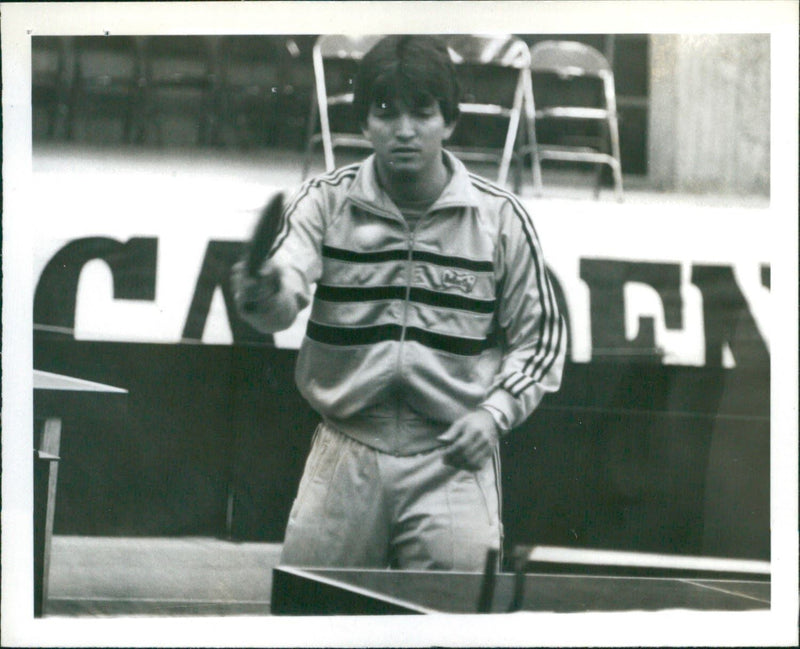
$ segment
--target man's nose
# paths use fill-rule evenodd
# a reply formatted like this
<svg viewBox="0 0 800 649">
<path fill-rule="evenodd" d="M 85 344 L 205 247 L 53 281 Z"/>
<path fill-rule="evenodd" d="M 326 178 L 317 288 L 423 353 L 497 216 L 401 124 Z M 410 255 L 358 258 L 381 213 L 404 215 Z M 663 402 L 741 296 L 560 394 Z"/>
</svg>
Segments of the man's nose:
<svg viewBox="0 0 800 649">
<path fill-rule="evenodd" d="M 399 138 L 412 138 L 415 132 L 414 123 L 412 116 L 406 112 L 402 112 L 396 117 L 395 130 L 395 135 Z"/>
</svg>

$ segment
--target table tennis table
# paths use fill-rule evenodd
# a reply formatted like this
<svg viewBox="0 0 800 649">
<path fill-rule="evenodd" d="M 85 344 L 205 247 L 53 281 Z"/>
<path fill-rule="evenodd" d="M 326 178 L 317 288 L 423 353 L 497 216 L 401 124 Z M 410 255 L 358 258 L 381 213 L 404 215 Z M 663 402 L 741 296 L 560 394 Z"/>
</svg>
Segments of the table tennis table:
<svg viewBox="0 0 800 649">
<path fill-rule="evenodd" d="M 273 569 L 271 609 L 274 615 L 351 615 L 412 614 L 530 611 L 562 613 L 589 612 L 652 611 L 675 609 L 706 611 L 741 611 L 770 609 L 770 581 L 753 578 L 721 579 L 682 577 L 659 577 L 532 573 L 498 573 L 493 575 L 489 605 L 482 609 L 481 601 L 486 599 L 486 575 L 481 573 L 437 572 L 361 569 L 325 569 L 278 566 Z"/>
<path fill-rule="evenodd" d="M 74 418 L 90 418 L 108 420 L 123 419 L 127 408 L 127 390 L 95 382 L 34 369 L 33 375 L 34 399 L 34 418 L 40 429 L 34 455 L 34 615 L 39 618 L 46 613 L 51 544 L 54 523 L 61 441 L 62 421 Z"/>
</svg>

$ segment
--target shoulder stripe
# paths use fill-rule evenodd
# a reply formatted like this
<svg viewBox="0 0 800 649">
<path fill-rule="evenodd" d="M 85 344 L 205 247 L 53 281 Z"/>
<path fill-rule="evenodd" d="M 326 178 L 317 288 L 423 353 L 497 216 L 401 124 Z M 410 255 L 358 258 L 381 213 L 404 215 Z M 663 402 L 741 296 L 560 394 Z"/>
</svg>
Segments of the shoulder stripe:
<svg viewBox="0 0 800 649">
<path fill-rule="evenodd" d="M 306 182 L 300 189 L 297 194 L 289 204 L 285 206 L 282 216 L 282 224 L 281 229 L 266 259 L 271 258 L 284 242 L 291 229 L 291 218 L 300 202 L 307 196 L 311 189 L 326 185 L 333 187 L 338 186 L 345 180 L 354 178 L 358 171 L 359 163 L 355 163 L 338 169 L 326 174 L 321 175 Z"/>
</svg>

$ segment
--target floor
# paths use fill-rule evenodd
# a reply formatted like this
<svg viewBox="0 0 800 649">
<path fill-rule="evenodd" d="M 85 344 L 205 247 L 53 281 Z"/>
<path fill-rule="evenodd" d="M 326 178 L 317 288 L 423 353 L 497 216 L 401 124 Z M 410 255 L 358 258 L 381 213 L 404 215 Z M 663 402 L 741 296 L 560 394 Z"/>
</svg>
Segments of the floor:
<svg viewBox="0 0 800 649">
<path fill-rule="evenodd" d="M 52 543 L 48 602 L 45 611 L 47 616 L 169 615 L 259 615 L 269 613 L 272 567 L 278 563 L 281 545 L 265 543 L 238 543 L 213 538 L 183 537 L 178 538 L 86 537 L 54 535 Z"/>
</svg>

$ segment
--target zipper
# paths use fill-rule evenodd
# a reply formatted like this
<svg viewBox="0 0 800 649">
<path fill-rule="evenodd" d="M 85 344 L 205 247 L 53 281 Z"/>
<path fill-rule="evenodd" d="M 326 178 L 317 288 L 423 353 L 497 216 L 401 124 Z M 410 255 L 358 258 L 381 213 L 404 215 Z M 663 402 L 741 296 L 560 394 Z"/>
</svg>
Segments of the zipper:
<svg viewBox="0 0 800 649">
<path fill-rule="evenodd" d="M 410 297 L 414 276 L 414 251 L 417 231 L 421 226 L 423 221 L 428 218 L 430 212 L 425 212 L 415 224 L 413 229 L 409 227 L 408 223 L 403 217 L 403 224 L 406 229 L 408 246 L 407 268 L 406 287 L 401 325 L 401 334 L 398 346 L 397 367 L 397 375 L 402 381 L 403 373 L 403 354 L 408 324 L 408 317 L 410 306 Z M 396 414 L 396 428 L 399 436 L 400 428 L 401 399 L 397 399 Z"/>
<path fill-rule="evenodd" d="M 415 241 L 416 228 L 412 230 L 406 225 L 408 232 L 408 242 L 409 246 L 407 264 L 407 277 L 406 288 L 403 311 L 401 336 L 400 343 L 404 343 L 408 321 L 408 315 L 410 300 L 410 296 L 413 279 L 414 260 L 413 256 Z"/>
<path fill-rule="evenodd" d="M 408 314 L 410 302 L 410 295 L 414 276 L 413 272 L 414 268 L 414 250 L 417 231 L 421 226 L 424 221 L 428 219 L 430 211 L 426 211 L 418 220 L 415 224 L 413 229 L 408 226 L 408 222 L 403 219 L 404 225 L 407 231 L 408 250 L 407 267 L 407 278 L 404 302 L 400 343 L 403 344 L 405 340 L 408 323 Z"/>
<path fill-rule="evenodd" d="M 414 250 L 417 231 L 423 221 L 429 218 L 430 209 L 423 214 L 412 229 L 402 215 L 380 209 L 356 199 L 350 198 L 353 204 L 374 215 L 396 221 L 400 221 L 407 234 L 408 251 L 407 264 L 406 289 L 403 304 L 403 310 L 401 322 L 401 333 L 398 344 L 396 376 L 402 384 L 403 370 L 403 351 L 408 323 L 408 316 L 413 278 L 414 260 Z M 397 439 L 400 435 L 401 403 L 402 399 L 398 398 L 395 402 L 395 433 Z M 402 392 L 398 391 L 398 396 L 402 396 Z"/>
</svg>

